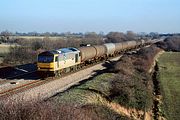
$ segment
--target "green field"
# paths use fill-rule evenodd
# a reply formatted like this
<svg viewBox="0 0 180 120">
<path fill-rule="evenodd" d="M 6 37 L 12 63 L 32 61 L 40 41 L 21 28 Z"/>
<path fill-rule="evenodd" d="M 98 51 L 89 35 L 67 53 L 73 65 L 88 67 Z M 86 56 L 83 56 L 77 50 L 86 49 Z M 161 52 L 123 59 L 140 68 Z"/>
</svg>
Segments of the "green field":
<svg viewBox="0 0 180 120">
<path fill-rule="evenodd" d="M 165 115 L 165 117 L 169 120 L 180 120 L 180 52 L 165 52 L 165 53 L 161 55 L 158 62 L 159 70 L 159 77 L 161 89 L 161 91 L 163 98 L 163 102 L 161 107 L 162 111 Z"/>
</svg>

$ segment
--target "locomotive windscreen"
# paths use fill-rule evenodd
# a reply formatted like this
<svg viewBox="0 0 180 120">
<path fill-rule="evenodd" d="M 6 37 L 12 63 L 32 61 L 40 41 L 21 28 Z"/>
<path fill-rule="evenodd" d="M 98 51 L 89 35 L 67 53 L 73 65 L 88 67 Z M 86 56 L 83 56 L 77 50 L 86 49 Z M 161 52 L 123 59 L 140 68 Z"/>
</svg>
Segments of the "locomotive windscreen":
<svg viewBox="0 0 180 120">
<path fill-rule="evenodd" d="M 38 58 L 38 62 L 47 63 L 53 62 L 54 57 L 52 56 L 43 56 L 39 55 Z"/>
</svg>

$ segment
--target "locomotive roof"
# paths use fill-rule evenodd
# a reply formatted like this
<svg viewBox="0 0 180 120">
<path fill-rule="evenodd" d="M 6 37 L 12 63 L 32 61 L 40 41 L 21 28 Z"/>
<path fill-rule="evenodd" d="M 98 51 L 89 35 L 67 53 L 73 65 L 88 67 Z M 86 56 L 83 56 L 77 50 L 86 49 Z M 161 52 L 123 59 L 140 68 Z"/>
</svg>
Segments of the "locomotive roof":
<svg viewBox="0 0 180 120">
<path fill-rule="evenodd" d="M 61 48 L 63 49 L 54 50 L 57 51 L 59 53 L 64 53 L 75 52 L 79 52 L 79 50 L 75 48 Z"/>
<path fill-rule="evenodd" d="M 50 55 L 59 54 L 64 53 L 77 52 L 79 52 L 79 50 L 75 48 L 64 48 L 56 50 L 46 51 L 39 54 L 40 55 L 47 55 L 45 56 Z"/>
</svg>

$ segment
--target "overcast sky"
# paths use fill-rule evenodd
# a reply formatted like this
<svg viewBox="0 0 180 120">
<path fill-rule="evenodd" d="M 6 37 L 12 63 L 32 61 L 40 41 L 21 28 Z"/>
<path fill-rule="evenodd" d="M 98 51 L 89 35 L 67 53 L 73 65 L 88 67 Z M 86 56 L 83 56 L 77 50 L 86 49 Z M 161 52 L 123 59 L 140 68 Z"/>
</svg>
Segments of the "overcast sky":
<svg viewBox="0 0 180 120">
<path fill-rule="evenodd" d="M 69 31 L 74 32 L 91 32 L 93 31 L 98 32 L 102 31 L 106 33 L 112 31 L 120 31 L 124 32 L 128 30 L 131 30 L 135 32 L 152 32 L 169 33 L 180 32 L 180 0 L 0 0 L 0 31 L 7 30 L 14 32 L 16 31 L 21 32 L 28 32 L 32 31 L 43 32 L 65 32 Z"/>
</svg>

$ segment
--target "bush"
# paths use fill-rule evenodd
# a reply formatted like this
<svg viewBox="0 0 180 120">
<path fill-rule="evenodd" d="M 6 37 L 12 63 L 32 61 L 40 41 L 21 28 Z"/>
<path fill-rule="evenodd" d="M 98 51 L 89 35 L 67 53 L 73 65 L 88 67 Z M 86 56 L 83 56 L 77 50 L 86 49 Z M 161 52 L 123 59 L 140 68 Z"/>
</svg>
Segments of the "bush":
<svg viewBox="0 0 180 120">
<path fill-rule="evenodd" d="M 3 61 L 3 63 L 7 63 L 10 64 L 15 65 L 19 64 L 32 63 L 36 61 L 37 56 L 36 52 L 35 52 L 30 48 L 26 47 L 14 46 L 16 47 L 12 47 L 11 46 L 10 51 L 5 57 Z"/>
<path fill-rule="evenodd" d="M 178 36 L 172 36 L 174 37 L 170 37 L 166 38 L 163 42 L 160 42 L 156 43 L 157 46 L 165 50 L 166 51 L 172 51 L 177 52 L 175 51 L 179 52 L 180 50 L 180 37 Z"/>
<path fill-rule="evenodd" d="M 130 107 L 142 110 L 147 109 L 151 109 L 151 107 L 153 103 L 152 95 L 153 91 L 153 86 L 150 73 L 149 72 L 154 62 L 154 58 L 156 55 L 160 50 L 160 49 L 153 45 L 151 47 L 140 49 L 137 53 L 137 54 L 123 56 L 114 66 L 112 71 L 114 70 L 115 73 L 117 73 L 114 77 L 111 83 L 112 86 L 110 98 L 114 101 L 118 103 L 127 107 Z"/>
<path fill-rule="evenodd" d="M 134 108 L 141 110 L 145 110 L 143 109 L 146 108 L 150 109 L 151 105 L 152 105 L 152 99 L 150 96 L 152 96 L 148 89 L 147 88 L 146 84 L 144 84 L 141 78 L 142 77 L 138 78 L 137 76 L 128 76 L 121 74 L 117 74 L 114 78 L 111 84 L 112 84 L 112 88 L 110 98 L 114 101 L 118 103 L 127 107 Z M 151 102 L 148 102 L 150 104 L 147 104 L 147 102 L 148 100 L 151 101 Z"/>
</svg>

